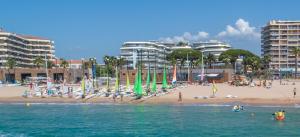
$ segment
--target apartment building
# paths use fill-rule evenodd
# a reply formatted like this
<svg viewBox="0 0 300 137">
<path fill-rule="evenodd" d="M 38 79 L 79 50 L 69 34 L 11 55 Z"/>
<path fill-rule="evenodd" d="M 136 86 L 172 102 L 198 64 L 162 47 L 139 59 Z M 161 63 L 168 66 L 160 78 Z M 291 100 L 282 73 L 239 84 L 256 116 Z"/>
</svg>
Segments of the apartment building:
<svg viewBox="0 0 300 137">
<path fill-rule="evenodd" d="M 166 61 L 166 55 L 171 52 L 170 48 L 162 44 L 154 42 L 125 42 L 120 49 L 121 51 L 120 55 L 121 57 L 126 59 L 127 63 L 125 64 L 130 68 L 131 68 L 135 69 L 138 63 L 141 62 L 146 68 L 150 63 L 150 67 L 153 68 L 156 66 L 158 68 L 163 68 L 164 64 L 169 62 Z"/>
<path fill-rule="evenodd" d="M 50 61 L 54 61 L 55 57 L 54 52 L 55 54 L 54 42 L 48 39 L 43 38 L 34 36 L 17 34 L 0 30 L 0 68 L 5 68 L 6 61 L 10 58 L 16 60 L 17 66 L 17 67 L 28 68 L 34 67 L 33 60 L 38 57 L 45 58 L 46 58 Z"/>
<path fill-rule="evenodd" d="M 192 44 L 192 48 L 199 51 L 203 53 L 204 56 L 206 56 L 210 54 L 214 55 L 217 58 L 217 60 L 221 53 L 228 50 L 232 48 L 231 47 L 228 43 L 222 42 L 215 40 L 209 40 L 211 41 L 201 42 L 195 42 Z"/>
<path fill-rule="evenodd" d="M 300 45 L 300 21 L 289 21 L 273 20 L 269 22 L 262 28 L 261 33 L 261 48 L 262 56 L 267 56 L 268 54 L 271 58 L 271 63 L 265 65 L 269 65 L 271 69 L 283 71 L 294 71 L 295 65 L 295 57 L 291 52 L 294 47 L 299 47 Z"/>
</svg>

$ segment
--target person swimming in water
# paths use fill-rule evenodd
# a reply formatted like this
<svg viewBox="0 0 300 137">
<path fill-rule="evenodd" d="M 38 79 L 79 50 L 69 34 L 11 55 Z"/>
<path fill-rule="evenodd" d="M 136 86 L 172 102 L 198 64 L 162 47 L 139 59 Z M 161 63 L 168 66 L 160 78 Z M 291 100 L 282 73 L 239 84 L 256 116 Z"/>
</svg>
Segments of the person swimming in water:
<svg viewBox="0 0 300 137">
<path fill-rule="evenodd" d="M 244 110 L 244 106 L 236 105 L 233 107 L 233 111 L 238 112 L 241 110 Z"/>
<path fill-rule="evenodd" d="M 284 110 L 280 110 L 272 114 L 276 120 L 281 121 L 285 119 L 285 111 Z"/>
</svg>

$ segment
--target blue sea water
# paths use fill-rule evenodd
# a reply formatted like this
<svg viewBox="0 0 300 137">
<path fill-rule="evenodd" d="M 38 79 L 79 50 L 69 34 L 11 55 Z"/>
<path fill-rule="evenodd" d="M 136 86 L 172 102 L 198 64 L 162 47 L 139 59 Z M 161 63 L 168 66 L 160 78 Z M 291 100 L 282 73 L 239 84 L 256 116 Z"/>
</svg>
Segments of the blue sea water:
<svg viewBox="0 0 300 137">
<path fill-rule="evenodd" d="M 124 105 L 102 104 L 32 104 L 28 108 L 23 104 L 0 104 L 0 137 L 21 136 L 25 137 L 34 136 L 68 136 L 72 137 L 91 136 L 104 136 L 108 137 L 129 136 L 152 136 L 191 137 L 195 136 L 208 137 L 213 136 L 234 137 L 255 136 L 259 137 L 272 136 L 284 137 L 291 136 L 300 136 L 300 108 L 294 107 L 262 107 L 246 106 L 244 112 L 231 112 L 232 106 L 212 106 L 190 105 Z M 287 117 L 285 121 L 279 122 L 273 119 L 271 114 L 281 108 L 285 109 L 287 113 Z"/>
</svg>

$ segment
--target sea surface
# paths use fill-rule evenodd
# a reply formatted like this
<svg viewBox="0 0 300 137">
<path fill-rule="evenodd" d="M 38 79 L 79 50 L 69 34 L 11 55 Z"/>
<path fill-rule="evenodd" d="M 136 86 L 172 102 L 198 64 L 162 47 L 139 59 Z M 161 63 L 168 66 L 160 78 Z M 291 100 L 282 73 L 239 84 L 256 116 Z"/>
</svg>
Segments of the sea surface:
<svg viewBox="0 0 300 137">
<path fill-rule="evenodd" d="M 158 136 L 165 137 L 169 136 L 174 137 L 212 137 L 210 136 L 237 137 L 272 137 L 276 136 L 281 137 L 293 136 L 300 137 L 300 107 L 279 107 L 263 106 L 259 107 L 249 106 L 245 106 L 245 110 L 241 112 L 232 112 L 232 106 L 220 105 L 124 105 L 102 104 L 31 104 L 29 107 L 24 104 L 0 104 L 0 137 L 20 136 L 25 137 L 39 137 L 56 136 L 60 137 L 65 136 L 75 137 L 96 136 L 112 137 L 125 136 Z M 285 109 L 287 118 L 284 122 L 275 121 L 271 114 L 279 109 Z"/>
</svg>

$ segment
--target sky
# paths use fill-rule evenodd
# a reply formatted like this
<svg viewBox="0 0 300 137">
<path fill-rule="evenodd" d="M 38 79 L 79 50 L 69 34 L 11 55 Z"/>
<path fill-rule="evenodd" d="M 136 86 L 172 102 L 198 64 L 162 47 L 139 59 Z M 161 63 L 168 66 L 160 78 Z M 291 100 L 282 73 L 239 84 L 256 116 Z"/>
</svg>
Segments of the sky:
<svg viewBox="0 0 300 137">
<path fill-rule="evenodd" d="M 271 20 L 300 20 L 299 11 L 300 1 L 294 0 L 287 0 L 283 1 L 275 0 L 272 1 L 266 0 L 182 0 L 80 0 L 1 0 L 0 17 L 0 27 L 9 32 L 33 35 L 47 38 L 55 41 L 56 56 L 60 58 L 73 59 L 96 57 L 99 63 L 104 55 L 111 55 L 118 56 L 120 52 L 119 49 L 125 41 L 141 41 L 158 40 L 170 42 L 183 41 L 205 41 L 213 39 L 228 42 L 232 47 L 246 49 L 260 56 L 260 30 L 265 24 Z"/>
</svg>

